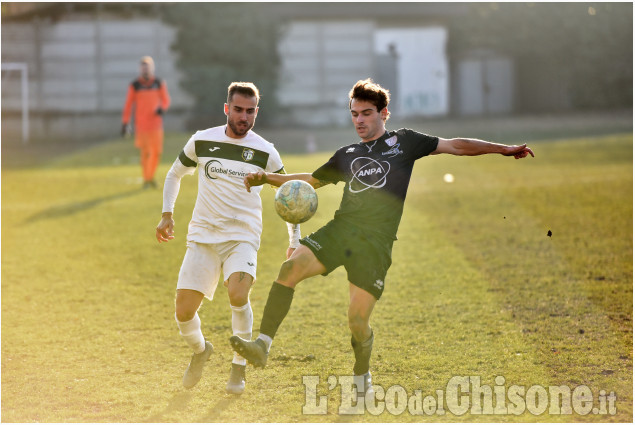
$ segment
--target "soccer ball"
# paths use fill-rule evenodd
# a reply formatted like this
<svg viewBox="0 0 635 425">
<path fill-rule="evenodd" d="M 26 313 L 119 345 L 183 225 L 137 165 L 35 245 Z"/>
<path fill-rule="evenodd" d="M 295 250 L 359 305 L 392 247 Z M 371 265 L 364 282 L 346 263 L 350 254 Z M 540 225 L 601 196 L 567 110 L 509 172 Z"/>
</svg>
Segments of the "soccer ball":
<svg viewBox="0 0 635 425">
<path fill-rule="evenodd" d="M 280 186 L 276 193 L 274 200 L 275 209 L 278 214 L 284 221 L 295 224 L 302 223 L 308 220 L 315 214 L 318 204 L 318 200 L 316 192 L 310 184 L 301 180 L 291 180 Z"/>
</svg>

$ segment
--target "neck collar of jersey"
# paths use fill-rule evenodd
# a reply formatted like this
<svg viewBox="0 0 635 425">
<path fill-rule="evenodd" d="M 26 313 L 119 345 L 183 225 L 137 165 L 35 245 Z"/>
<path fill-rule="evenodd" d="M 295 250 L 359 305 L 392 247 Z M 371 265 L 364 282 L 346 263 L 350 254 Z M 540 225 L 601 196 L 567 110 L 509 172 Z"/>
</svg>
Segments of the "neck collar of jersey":
<svg viewBox="0 0 635 425">
<path fill-rule="evenodd" d="M 389 134 L 387 130 L 386 130 L 384 134 L 378 138 L 377 139 L 366 142 L 362 141 L 358 142 L 363 146 L 365 146 L 368 148 L 369 152 L 373 150 L 373 148 L 378 144 L 376 143 L 381 142 L 385 140 L 389 137 Z"/>
</svg>

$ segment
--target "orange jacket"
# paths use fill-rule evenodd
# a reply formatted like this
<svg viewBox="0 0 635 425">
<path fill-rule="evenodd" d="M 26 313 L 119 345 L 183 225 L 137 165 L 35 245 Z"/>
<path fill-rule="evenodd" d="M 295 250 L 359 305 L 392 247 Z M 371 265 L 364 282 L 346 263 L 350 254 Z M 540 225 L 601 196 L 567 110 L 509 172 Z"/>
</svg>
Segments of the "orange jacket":
<svg viewBox="0 0 635 425">
<path fill-rule="evenodd" d="M 162 129 L 162 115 L 156 113 L 159 106 L 165 112 L 168 108 L 170 104 L 170 98 L 165 81 L 155 77 L 148 80 L 140 77 L 132 82 L 129 87 L 125 104 L 122 116 L 122 122 L 125 124 L 129 123 L 133 104 L 135 105 L 135 119 L 134 126 L 136 132 L 153 131 Z"/>
</svg>

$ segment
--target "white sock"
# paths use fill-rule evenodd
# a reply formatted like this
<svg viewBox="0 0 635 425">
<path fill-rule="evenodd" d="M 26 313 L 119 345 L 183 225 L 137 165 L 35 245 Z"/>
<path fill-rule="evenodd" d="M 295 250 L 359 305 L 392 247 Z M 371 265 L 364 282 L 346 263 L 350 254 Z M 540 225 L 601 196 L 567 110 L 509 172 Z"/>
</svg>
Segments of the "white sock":
<svg viewBox="0 0 635 425">
<path fill-rule="evenodd" d="M 233 334 L 249 341 L 252 337 L 253 315 L 249 300 L 245 305 L 238 307 L 230 305 L 232 312 L 232 326 Z M 234 353 L 233 363 L 241 365 L 246 365 L 246 359 L 236 353 Z"/>
<path fill-rule="evenodd" d="M 267 352 L 269 351 L 272 344 L 272 338 L 267 335 L 263 334 L 258 334 L 260 335 L 256 338 L 261 340 L 265 343 L 267 351 Z"/>
<path fill-rule="evenodd" d="M 181 322 L 174 316 L 180 331 L 180 334 L 186 342 L 193 350 L 197 354 L 203 352 L 205 349 L 205 340 L 201 330 L 201 320 L 196 312 L 194 316 L 190 321 Z"/>
</svg>

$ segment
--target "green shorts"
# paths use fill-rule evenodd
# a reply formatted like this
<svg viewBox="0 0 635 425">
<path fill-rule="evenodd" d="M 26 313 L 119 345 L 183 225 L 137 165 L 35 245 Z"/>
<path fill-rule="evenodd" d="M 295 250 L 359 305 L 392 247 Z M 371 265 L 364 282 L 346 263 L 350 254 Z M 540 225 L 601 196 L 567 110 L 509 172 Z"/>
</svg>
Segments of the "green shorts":
<svg viewBox="0 0 635 425">
<path fill-rule="evenodd" d="M 332 220 L 314 233 L 301 239 L 300 243 L 310 249 L 316 257 L 326 268 L 325 276 L 343 264 L 347 272 L 349 281 L 354 285 L 365 290 L 371 294 L 378 300 L 383 293 L 385 277 L 392 262 L 391 257 L 393 240 L 372 235 L 360 228 L 340 220 Z"/>
</svg>

